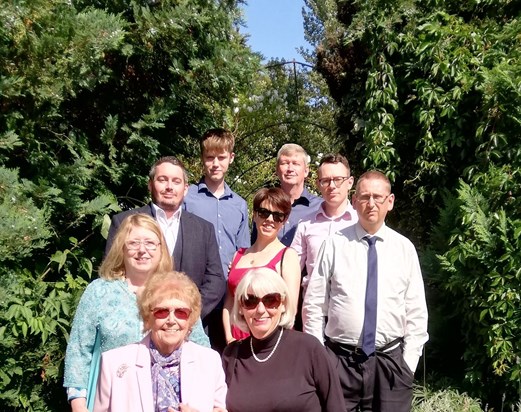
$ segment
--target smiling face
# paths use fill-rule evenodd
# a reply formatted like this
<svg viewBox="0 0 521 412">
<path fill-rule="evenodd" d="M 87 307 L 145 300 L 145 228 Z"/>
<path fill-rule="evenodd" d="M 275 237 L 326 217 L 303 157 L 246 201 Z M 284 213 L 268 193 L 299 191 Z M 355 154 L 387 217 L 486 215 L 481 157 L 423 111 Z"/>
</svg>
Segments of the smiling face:
<svg viewBox="0 0 521 412">
<path fill-rule="evenodd" d="M 185 180 L 185 176 L 182 168 L 169 162 L 165 162 L 158 165 L 155 170 L 155 174 L 153 180 L 149 181 L 149 189 L 151 193 L 153 202 L 167 213 L 174 213 L 179 208 L 183 201 L 188 189 L 188 185 Z"/>
<path fill-rule="evenodd" d="M 174 309 L 190 309 L 189 304 L 183 300 L 172 298 L 170 299 L 164 299 L 160 301 L 152 308 L 152 312 L 158 309 L 166 309 L 170 312 L 167 317 L 163 319 L 157 319 L 154 315 L 150 316 L 148 328 L 150 329 L 150 335 L 151 339 L 161 354 L 165 355 L 169 355 L 175 350 L 181 347 L 182 343 L 187 339 L 190 329 L 190 320 L 184 316 L 180 316 L 184 310 L 179 312 L 177 317 Z"/>
<path fill-rule="evenodd" d="M 283 226 L 288 217 L 282 222 L 276 222 L 274 219 L 273 214 L 271 214 L 266 218 L 261 217 L 259 213 L 254 212 L 254 222 L 257 228 L 258 236 L 266 237 L 271 239 L 277 237 L 278 232 Z M 273 212 L 278 212 L 284 214 L 284 212 L 273 205 L 268 201 L 266 200 L 260 203 L 260 209 L 266 209 Z"/>
<path fill-rule="evenodd" d="M 234 153 L 230 153 L 224 150 L 219 152 L 213 151 L 204 152 L 202 157 L 203 159 L 204 172 L 205 178 L 211 180 L 212 182 L 219 183 L 223 181 L 226 174 L 230 165 L 233 161 L 234 157 Z"/>
<path fill-rule="evenodd" d="M 124 262 L 125 272 L 127 276 L 138 275 L 148 275 L 157 269 L 161 258 L 161 253 L 160 240 L 154 232 L 148 229 L 136 226 L 131 229 L 125 241 L 124 252 Z M 156 245 L 155 250 L 150 246 Z"/>
<path fill-rule="evenodd" d="M 276 329 L 280 322 L 282 314 L 285 312 L 285 299 L 277 308 L 267 308 L 261 300 L 254 308 L 248 309 L 241 305 L 240 311 L 242 314 L 250 332 L 256 339 L 263 339 L 267 337 Z M 248 290 L 248 295 L 255 295 L 250 287 Z"/>
<path fill-rule="evenodd" d="M 366 232 L 370 234 L 374 234 L 380 229 L 384 222 L 388 212 L 392 210 L 394 203 L 394 196 L 391 192 L 390 184 L 382 178 L 375 177 L 363 178 L 362 176 L 357 185 L 356 192 L 353 196 L 353 205 L 358 214 L 359 222 Z M 382 203 L 377 202 L 373 199 L 382 200 Z"/>
<path fill-rule="evenodd" d="M 279 156 L 276 169 L 277 175 L 281 183 L 282 188 L 293 186 L 302 187 L 303 189 L 305 179 L 309 173 L 309 168 L 306 162 L 303 154 L 295 152 Z"/>
</svg>

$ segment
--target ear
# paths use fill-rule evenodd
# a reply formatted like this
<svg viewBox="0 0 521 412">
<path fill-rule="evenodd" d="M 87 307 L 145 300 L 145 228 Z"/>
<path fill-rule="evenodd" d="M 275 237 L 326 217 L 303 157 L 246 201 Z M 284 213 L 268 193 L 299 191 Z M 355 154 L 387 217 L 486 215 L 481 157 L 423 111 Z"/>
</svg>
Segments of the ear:
<svg viewBox="0 0 521 412">
<path fill-rule="evenodd" d="M 235 157 L 235 153 L 233 151 L 230 155 L 230 164 L 234 162 L 233 161 Z"/>
</svg>

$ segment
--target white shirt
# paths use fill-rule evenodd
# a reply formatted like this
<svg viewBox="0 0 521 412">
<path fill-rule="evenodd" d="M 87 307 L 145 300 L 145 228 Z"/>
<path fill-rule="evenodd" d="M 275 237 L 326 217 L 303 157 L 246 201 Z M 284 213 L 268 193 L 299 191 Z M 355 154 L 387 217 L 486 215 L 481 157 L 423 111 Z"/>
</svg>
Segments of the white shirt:
<svg viewBox="0 0 521 412">
<path fill-rule="evenodd" d="M 334 341 L 348 345 L 361 346 L 364 316 L 368 244 L 362 238 L 368 235 L 359 223 L 347 228 L 325 240 L 320 250 L 315 268 L 311 276 L 303 304 L 303 331 L 316 336 L 322 343 L 325 335 Z M 416 251 L 412 243 L 406 238 L 384 225 L 375 235 L 378 239 L 376 246 L 378 258 L 378 295 L 376 347 L 380 348 L 397 338 L 404 337 L 404 359 L 412 371 L 415 371 L 424 343 L 428 340 L 427 325 L 428 317 L 422 275 Z M 327 315 L 328 320 L 326 325 L 325 320 Z"/>
<path fill-rule="evenodd" d="M 301 270 L 306 269 L 307 275 L 303 280 L 302 286 L 306 287 L 310 276 L 313 271 L 318 254 L 324 240 L 333 234 L 345 228 L 354 224 L 358 221 L 358 215 L 349 201 L 347 201 L 346 209 L 342 215 L 329 217 L 324 210 L 324 201 L 321 205 L 320 208 L 299 222 L 291 247 L 296 250 L 299 257 Z"/>
<path fill-rule="evenodd" d="M 180 219 L 182 211 L 180 206 L 175 213 L 168 219 L 165 212 L 163 210 L 153 203 L 151 204 L 154 209 L 156 219 L 160 226 L 168 248 L 170 255 L 174 254 L 173 253 L 177 238 L 179 229 Z"/>
</svg>

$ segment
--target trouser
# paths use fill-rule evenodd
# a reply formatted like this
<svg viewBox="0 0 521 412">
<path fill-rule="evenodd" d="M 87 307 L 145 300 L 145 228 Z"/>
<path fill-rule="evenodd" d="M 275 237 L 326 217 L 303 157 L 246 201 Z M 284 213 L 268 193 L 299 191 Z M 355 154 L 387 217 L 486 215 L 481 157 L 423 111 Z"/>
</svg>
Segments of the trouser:
<svg viewBox="0 0 521 412">
<path fill-rule="evenodd" d="M 400 338 L 379 349 L 372 355 L 368 357 L 358 348 L 338 343 L 327 338 L 325 343 L 329 354 L 338 372 L 343 392 L 347 412 L 362 411 L 385 412 L 410 412 L 412 402 L 412 387 L 414 375 L 403 359 L 403 339 Z"/>
</svg>

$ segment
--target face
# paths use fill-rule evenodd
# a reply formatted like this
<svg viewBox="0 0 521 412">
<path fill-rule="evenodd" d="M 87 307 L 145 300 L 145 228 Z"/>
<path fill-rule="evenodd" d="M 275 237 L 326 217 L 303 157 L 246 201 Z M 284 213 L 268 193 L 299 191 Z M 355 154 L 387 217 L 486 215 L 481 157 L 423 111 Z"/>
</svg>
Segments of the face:
<svg viewBox="0 0 521 412">
<path fill-rule="evenodd" d="M 188 337 L 191 325 L 188 316 L 191 311 L 188 303 L 181 300 L 172 298 L 173 299 L 165 299 L 161 301 L 154 306 L 150 315 L 149 326 L 151 335 L 151 339 L 161 354 L 165 355 L 169 355 L 175 350 L 179 348 Z M 165 316 L 167 311 L 170 313 L 164 318 L 161 317 Z"/>
<path fill-rule="evenodd" d="M 250 331 L 253 336 L 258 339 L 262 339 L 267 337 L 276 329 L 280 322 L 281 315 L 286 311 L 283 300 L 278 307 L 268 307 L 273 305 L 269 303 L 265 299 L 270 296 L 265 294 L 255 307 L 248 309 L 241 302 L 240 313 L 242 313 Z M 248 289 L 248 295 L 255 296 L 251 289 Z"/>
<path fill-rule="evenodd" d="M 227 151 L 223 151 L 219 153 L 213 152 L 203 153 L 203 158 L 204 174 L 206 178 L 212 181 L 217 182 L 222 182 L 227 172 L 230 165 L 233 161 L 234 157 L 234 153 L 230 153 Z"/>
<path fill-rule="evenodd" d="M 287 155 L 281 155 L 277 165 L 277 175 L 283 187 L 284 186 L 301 186 L 303 187 L 305 179 L 308 175 L 309 171 L 309 167 L 307 166 L 303 155 L 298 153 Z"/>
<path fill-rule="evenodd" d="M 352 187 L 353 183 L 353 177 L 350 177 L 339 184 L 338 188 L 332 180 L 332 179 L 345 178 L 349 176 L 348 170 L 344 164 L 340 163 L 323 163 L 318 170 L 318 174 L 317 185 L 325 202 L 330 205 L 335 206 L 345 203 L 348 196 L 349 191 Z M 319 180 L 330 180 L 325 187 L 319 185 Z"/>
<path fill-rule="evenodd" d="M 277 222 L 274 218 L 273 214 L 270 214 L 267 218 L 263 218 L 258 212 L 254 212 L 254 220 L 257 230 L 259 236 L 270 238 L 275 238 L 287 219 L 287 217 L 281 222 Z M 266 200 L 260 203 L 260 209 L 265 209 L 272 212 L 277 212 L 283 214 L 283 212 L 274 206 Z"/>
<path fill-rule="evenodd" d="M 133 227 L 127 237 L 124 248 L 124 261 L 125 271 L 127 275 L 138 274 L 143 274 L 148 275 L 157 269 L 161 256 L 160 240 L 156 234 L 152 231 L 141 227 Z M 155 244 L 155 251 L 153 249 Z"/>
<path fill-rule="evenodd" d="M 165 162 L 156 167 L 156 173 L 153 181 L 149 181 L 149 189 L 151 193 L 153 202 L 166 212 L 175 212 L 182 203 L 188 189 L 188 185 L 185 180 L 183 171 L 181 167 Z"/>
<path fill-rule="evenodd" d="M 359 221 L 363 228 L 370 234 L 376 233 L 384 223 L 386 215 L 393 208 L 394 202 L 394 195 L 390 193 L 390 188 L 386 181 L 379 179 L 364 179 L 358 183 L 357 191 L 353 197 L 353 205 L 358 214 Z M 375 199 L 383 201 L 383 203 L 376 202 Z"/>
</svg>

